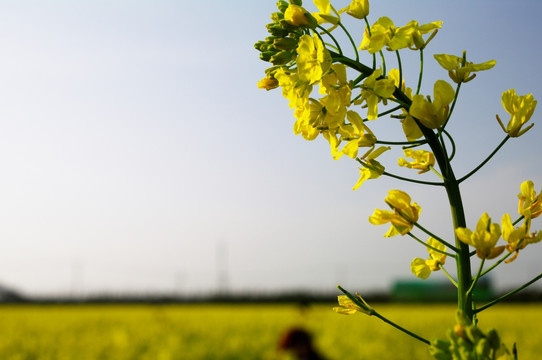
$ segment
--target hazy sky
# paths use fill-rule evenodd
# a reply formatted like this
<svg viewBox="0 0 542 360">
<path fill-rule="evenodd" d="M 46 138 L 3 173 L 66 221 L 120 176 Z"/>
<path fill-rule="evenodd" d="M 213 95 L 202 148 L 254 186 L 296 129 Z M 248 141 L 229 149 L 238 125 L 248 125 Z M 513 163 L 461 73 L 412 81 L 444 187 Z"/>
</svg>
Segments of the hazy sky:
<svg viewBox="0 0 542 360">
<path fill-rule="evenodd" d="M 309 143 L 292 133 L 293 115 L 279 89 L 268 93 L 255 87 L 268 64 L 260 61 L 252 44 L 268 36 L 265 28 L 276 1 L 53 1 L 0 1 L 0 282 L 29 293 L 120 291 L 208 291 L 216 289 L 221 275 L 230 290 L 331 289 L 338 283 L 358 291 L 387 288 L 395 278 L 413 279 L 409 265 L 414 256 L 427 257 L 426 249 L 405 237 L 383 238 L 388 226 L 371 226 L 367 220 L 375 208 L 383 208 L 387 189 L 404 189 L 422 206 L 421 223 L 450 239 L 449 210 L 442 189 L 398 183 L 389 179 L 367 182 L 357 191 L 350 190 L 358 178 L 358 168 L 352 159 L 331 160 L 327 143 L 321 139 Z M 496 59 L 497 66 L 464 86 L 450 128 L 459 147 L 455 162 L 456 174 L 465 174 L 485 158 L 505 136 L 494 118 L 497 113 L 508 120 L 500 101 L 501 93 L 512 87 L 541 99 L 541 1 L 468 1 L 376 0 L 371 3 L 370 22 L 387 15 L 399 26 L 414 18 L 421 23 L 443 20 L 443 28 L 426 51 L 426 71 L 423 93 L 431 93 L 434 80 L 449 78 L 432 58 L 433 53 L 461 54 L 464 49 L 475 63 Z M 542 189 L 542 168 L 540 162 L 541 108 L 532 119 L 539 123 L 524 136 L 509 142 L 491 164 L 464 184 L 463 191 L 469 224 L 472 228 L 484 210 L 497 222 L 506 211 L 516 215 L 519 184 L 530 178 Z M 542 271 L 539 259 L 542 248 L 535 245 L 520 254 L 519 259 L 492 275 L 496 284 L 502 288 L 528 280 Z M 387 118 L 374 127 L 378 137 L 402 141 L 397 120 Z M 406 52 L 404 58 L 407 85 L 412 86 L 418 70 L 417 54 Z M 395 166 L 399 152 L 382 155 L 381 161 L 394 173 L 414 175 Z M 363 23 L 345 18 L 359 42 Z M 337 9 L 348 5 L 348 0 L 333 1 Z M 316 10 L 311 2 L 305 1 L 306 8 Z M 542 229 L 541 220 L 533 228 Z"/>
</svg>

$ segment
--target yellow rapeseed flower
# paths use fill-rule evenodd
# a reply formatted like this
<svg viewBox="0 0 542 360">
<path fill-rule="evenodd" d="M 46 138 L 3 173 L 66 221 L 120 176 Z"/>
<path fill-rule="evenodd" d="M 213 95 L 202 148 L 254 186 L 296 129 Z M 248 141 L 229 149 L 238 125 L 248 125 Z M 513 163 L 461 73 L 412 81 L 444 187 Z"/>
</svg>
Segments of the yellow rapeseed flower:
<svg viewBox="0 0 542 360">
<path fill-rule="evenodd" d="M 416 118 L 426 127 L 432 129 L 436 129 L 442 126 L 446 123 L 448 117 L 450 104 L 454 100 L 455 92 L 451 85 L 445 81 L 441 80 L 437 80 L 434 85 L 434 94 L 433 99 L 431 102 L 422 95 L 416 95 L 413 97 L 411 106 L 409 111 L 410 115 Z"/>
<path fill-rule="evenodd" d="M 299 77 L 297 73 L 288 71 L 283 68 L 279 68 L 273 75 L 278 82 L 280 87 L 282 88 L 282 93 L 285 98 L 289 100 L 289 104 L 290 108 L 294 108 L 301 107 L 308 101 L 309 96 L 312 90 L 312 86 L 304 82 L 300 81 Z"/>
<path fill-rule="evenodd" d="M 380 225 L 390 223 L 391 227 L 384 237 L 392 237 L 398 235 L 405 235 L 412 229 L 413 225 L 417 222 L 421 208 L 414 201 L 411 205 L 411 197 L 406 193 L 399 190 L 390 190 L 385 200 L 386 203 L 390 206 L 393 211 L 390 211 L 375 209 L 373 215 L 369 217 L 369 222 L 374 225 Z"/>
<path fill-rule="evenodd" d="M 414 50 L 418 49 L 422 49 L 426 47 L 428 43 L 432 40 L 437 33 L 438 29 L 440 29 L 443 21 L 436 21 L 423 25 L 419 25 L 415 22 L 414 30 L 412 34 L 413 45 L 410 45 L 409 48 Z M 426 34 L 431 33 L 431 35 L 425 40 L 422 35 Z"/>
<path fill-rule="evenodd" d="M 279 87 L 279 85 L 278 80 L 271 76 L 266 76 L 266 77 L 259 81 L 257 85 L 259 89 L 264 89 L 268 91 L 275 88 Z"/>
<path fill-rule="evenodd" d="M 477 75 L 471 73 L 479 71 L 488 70 L 494 67 L 497 61 L 493 60 L 478 64 L 466 61 L 466 52 L 464 52 L 462 58 L 454 55 L 440 54 L 435 54 L 434 57 L 437 61 L 444 69 L 448 70 L 450 78 L 456 83 L 465 83 L 473 79 Z"/>
<path fill-rule="evenodd" d="M 414 20 L 412 20 L 404 26 L 394 29 L 388 45 L 388 49 L 393 51 L 405 48 L 409 48 L 415 50 L 422 48 L 424 48 L 434 35 L 431 35 L 427 41 L 423 39 L 422 35 L 433 31 L 436 35 L 436 30 L 441 27 L 442 21 L 433 22 L 420 26 L 418 22 Z"/>
<path fill-rule="evenodd" d="M 314 124 L 319 122 L 321 117 L 324 116 L 323 107 L 318 101 L 314 101 L 311 99 L 307 99 L 302 105 L 297 107 L 293 115 L 297 118 L 293 128 L 295 135 L 301 134 L 303 138 L 310 141 L 315 139 L 319 136 L 320 131 Z"/>
<path fill-rule="evenodd" d="M 368 108 L 367 119 L 370 120 L 374 120 L 378 118 L 378 103 L 383 100 L 386 101 L 392 95 L 395 90 L 394 79 L 377 79 L 382 75 L 382 70 L 379 69 L 374 71 L 371 75 L 364 80 L 361 92 L 362 100 L 366 102 Z"/>
<path fill-rule="evenodd" d="M 353 190 L 357 190 L 366 180 L 379 178 L 383 174 L 385 170 L 384 166 L 374 159 L 384 152 L 389 150 L 392 148 L 388 147 L 381 146 L 375 150 L 371 149 L 360 158 L 365 161 L 366 166 L 359 168 L 360 172 L 359 171 L 360 176 L 356 184 L 354 185 Z"/>
<path fill-rule="evenodd" d="M 429 258 L 426 260 L 420 258 L 416 258 L 412 261 L 411 266 L 411 270 L 418 278 L 426 279 L 430 276 L 431 272 L 440 270 L 440 266 L 445 264 L 445 262 L 447 255 L 442 253 L 446 251 L 446 247 L 440 242 L 432 237 L 428 239 L 427 244 L 433 248 L 427 247 L 429 254 Z M 442 251 L 443 252 L 436 251 L 435 249 Z"/>
<path fill-rule="evenodd" d="M 313 125 L 322 129 L 329 129 L 333 130 L 344 124 L 346 115 L 347 109 L 351 104 L 351 90 L 348 84 L 346 76 L 346 69 L 344 65 L 340 64 L 333 64 L 327 74 L 320 80 L 319 93 L 327 95 L 318 101 L 323 105 L 325 114 L 322 118 L 323 122 Z"/>
<path fill-rule="evenodd" d="M 419 150 L 405 149 L 404 153 L 406 157 L 415 159 L 413 160 L 415 161 L 409 162 L 403 158 L 399 158 L 398 163 L 399 166 L 420 170 L 418 174 L 424 173 L 430 170 L 430 168 L 434 166 L 435 162 L 435 158 L 432 152 L 423 150 Z"/>
<path fill-rule="evenodd" d="M 342 155 L 346 155 L 354 159 L 357 157 L 359 147 L 372 147 L 376 143 L 377 139 L 370 129 L 366 126 L 361 117 L 357 112 L 351 110 L 347 112 L 347 117 L 350 123 L 341 125 L 338 130 L 343 140 L 347 141 L 347 143 L 340 152 L 337 152 L 333 157 L 334 159 L 338 159 L 342 157 Z M 375 157 L 371 157 L 372 160 Z"/>
<path fill-rule="evenodd" d="M 334 26 L 327 30 L 331 31 L 337 27 L 340 20 L 339 13 L 334 9 L 329 0 L 313 0 L 314 3 L 319 10 L 319 12 L 312 13 L 315 19 L 317 20 L 318 24 L 329 23 L 333 24 Z M 331 15 L 332 10 L 335 15 Z"/>
<path fill-rule="evenodd" d="M 330 68 L 332 63 L 331 55 L 317 35 L 312 36 L 304 34 L 300 37 L 298 42 L 296 63 L 298 67 L 298 73 L 299 79 L 312 85 L 320 81 Z"/>
<path fill-rule="evenodd" d="M 534 183 L 529 180 L 525 181 L 521 184 L 521 191 L 518 195 L 519 200 L 518 209 L 519 214 L 532 219 L 537 217 L 542 214 L 542 193 L 536 194 L 536 191 L 534 189 Z"/>
<path fill-rule="evenodd" d="M 410 48 L 414 50 L 424 48 L 436 33 L 436 30 L 441 27 L 442 21 L 433 22 L 420 26 L 417 21 L 413 20 L 404 26 L 400 27 L 396 27 L 391 19 L 387 17 L 381 17 L 369 28 L 366 27 L 363 39 L 359 49 L 366 50 L 370 53 L 373 54 L 387 47 L 387 50 L 394 51 L 405 48 Z M 422 35 L 433 31 L 428 40 L 424 40 Z"/>
<path fill-rule="evenodd" d="M 476 250 L 477 256 L 482 259 L 491 259 L 496 257 L 504 251 L 504 246 L 495 246 L 501 235 L 501 229 L 498 223 L 491 223 L 491 219 L 487 213 L 483 213 L 477 224 L 476 229 L 474 232 L 467 228 L 459 227 L 455 230 L 456 236 L 464 243 L 474 247 Z"/>
<path fill-rule="evenodd" d="M 357 312 L 363 313 L 368 315 L 372 315 L 374 311 L 362 298 L 358 295 L 359 300 L 363 306 L 358 305 L 347 296 L 345 295 L 339 295 L 338 300 L 339 306 L 332 309 L 339 314 L 350 315 L 354 314 Z"/>
<path fill-rule="evenodd" d="M 502 216 L 502 233 L 503 239 L 507 242 L 506 249 L 510 252 L 515 252 L 515 254 L 505 262 L 509 263 L 516 259 L 519 253 L 519 250 L 523 249 L 529 244 L 536 243 L 542 240 L 542 231 L 538 231 L 537 233 L 530 233 L 530 218 L 526 217 L 524 223 L 518 228 L 514 228 L 509 213 Z"/>
<path fill-rule="evenodd" d="M 306 10 L 302 7 L 294 4 L 290 4 L 287 8 L 284 13 L 284 20 L 289 24 L 293 26 L 307 27 L 314 28 L 316 27 L 317 23 L 316 19 Z"/>
<path fill-rule="evenodd" d="M 366 27 L 362 41 L 362 42 L 359 48 L 361 50 L 366 50 L 370 53 L 373 54 L 381 50 L 385 46 L 387 46 L 391 38 L 391 30 L 395 28 L 392 20 L 387 17 L 380 17 L 370 28 Z"/>
<path fill-rule="evenodd" d="M 529 121 L 536 107 L 537 103 L 531 94 L 519 96 L 516 93 L 515 89 L 511 89 L 504 92 L 501 99 L 504 108 L 511 116 L 511 117 L 506 127 L 504 125 L 499 116 L 496 115 L 498 121 L 504 131 L 511 137 L 519 137 L 529 130 L 535 124 L 531 124 L 524 129 L 520 128 Z"/>
<path fill-rule="evenodd" d="M 361 19 L 362 19 L 369 15 L 369 4 L 368 0 L 352 0 L 351 4 L 344 8 L 339 11 L 339 13 L 341 13 L 345 12 L 350 15 L 356 18 Z"/>
</svg>

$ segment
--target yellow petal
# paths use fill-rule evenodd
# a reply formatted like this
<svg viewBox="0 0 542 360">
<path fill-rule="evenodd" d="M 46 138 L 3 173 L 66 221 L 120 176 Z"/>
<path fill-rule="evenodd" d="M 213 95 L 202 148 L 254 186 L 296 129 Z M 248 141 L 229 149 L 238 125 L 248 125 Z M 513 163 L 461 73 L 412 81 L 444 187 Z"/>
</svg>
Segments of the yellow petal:
<svg viewBox="0 0 542 360">
<path fill-rule="evenodd" d="M 471 229 L 465 228 L 460 227 L 455 229 L 455 233 L 459 240 L 469 245 L 472 245 L 471 239 L 472 233 Z"/>
<path fill-rule="evenodd" d="M 438 80 L 435 82 L 434 89 L 434 95 L 435 99 L 439 99 L 440 100 L 442 105 L 448 105 L 453 101 L 455 96 L 455 92 L 453 88 L 450 84 L 443 80 Z"/>
<path fill-rule="evenodd" d="M 411 270 L 413 274 L 422 279 L 426 279 L 430 276 L 431 272 L 430 268 L 427 265 L 424 259 L 418 258 L 416 258 L 412 261 L 411 266 Z"/>
<path fill-rule="evenodd" d="M 340 314 L 347 315 L 351 315 L 356 313 L 357 311 L 358 310 L 342 307 L 333 307 L 333 311 L 334 311 Z"/>
<path fill-rule="evenodd" d="M 452 70 L 459 68 L 460 64 L 461 64 L 462 58 L 453 55 L 441 54 L 435 54 L 434 57 L 441 66 L 445 69 L 449 71 Z"/>
</svg>

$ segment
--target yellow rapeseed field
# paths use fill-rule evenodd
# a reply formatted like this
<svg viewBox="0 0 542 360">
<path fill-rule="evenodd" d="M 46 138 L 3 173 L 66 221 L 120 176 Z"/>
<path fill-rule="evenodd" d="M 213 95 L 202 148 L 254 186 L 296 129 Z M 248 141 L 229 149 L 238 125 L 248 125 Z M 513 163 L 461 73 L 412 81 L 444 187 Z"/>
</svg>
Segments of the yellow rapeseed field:
<svg viewBox="0 0 542 360">
<path fill-rule="evenodd" d="M 375 318 L 357 314 L 350 316 L 338 315 L 331 310 L 333 304 L 311 306 L 304 309 L 294 305 L 118 305 L 0 306 L 0 360 L 62 360 L 189 359 L 286 359 L 286 355 L 277 351 L 277 343 L 281 333 L 293 326 L 303 327 L 312 333 L 316 348 L 329 359 L 394 359 L 430 359 L 425 345 L 399 332 Z M 504 304 L 488 310 L 480 315 L 481 328 L 497 327 L 508 345 L 517 342 L 520 359 L 537 359 L 542 352 L 539 327 L 542 320 L 542 305 L 510 305 Z M 430 339 L 436 336 L 444 337 L 446 330 L 454 324 L 454 307 L 450 305 L 378 305 L 374 307 L 382 314 Z"/>
</svg>

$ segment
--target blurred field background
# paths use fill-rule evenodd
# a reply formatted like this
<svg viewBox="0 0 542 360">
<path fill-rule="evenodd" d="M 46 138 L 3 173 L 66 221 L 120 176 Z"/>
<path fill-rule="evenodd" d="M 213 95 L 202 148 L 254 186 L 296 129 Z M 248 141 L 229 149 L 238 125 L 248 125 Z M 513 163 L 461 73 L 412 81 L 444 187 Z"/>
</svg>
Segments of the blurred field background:
<svg viewBox="0 0 542 360">
<path fill-rule="evenodd" d="M 331 303 L 306 306 L 291 304 L 272 305 L 268 304 L 227 304 L 125 305 L 7 305 L 0 307 L 0 360 L 118 359 L 289 359 L 288 355 L 277 350 L 277 343 L 282 333 L 292 327 L 302 327 L 311 333 L 316 347 L 327 359 L 430 359 L 426 346 L 374 318 L 363 315 L 346 316 L 333 313 Z M 542 318 L 542 306 L 533 304 L 505 304 L 488 310 L 480 315 L 481 328 L 497 327 L 508 346 L 517 341 L 520 359 L 536 359 L 542 352 L 540 325 Z M 382 314 L 430 339 L 445 336 L 445 331 L 454 324 L 453 305 L 439 304 L 413 305 L 376 304 L 375 308 Z"/>
</svg>

